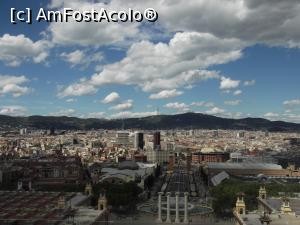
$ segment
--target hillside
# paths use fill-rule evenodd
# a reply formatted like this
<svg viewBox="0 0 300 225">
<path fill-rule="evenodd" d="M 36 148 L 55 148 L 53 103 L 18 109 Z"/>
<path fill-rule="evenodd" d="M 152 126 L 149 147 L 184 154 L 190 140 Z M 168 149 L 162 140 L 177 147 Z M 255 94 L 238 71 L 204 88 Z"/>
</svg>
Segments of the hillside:
<svg viewBox="0 0 300 225">
<path fill-rule="evenodd" d="M 28 127 L 38 129 L 49 129 L 51 128 L 67 130 L 76 130 L 105 129 L 121 129 L 123 122 L 126 129 L 143 129 L 147 130 L 158 129 L 212 129 L 257 130 L 280 131 L 300 131 L 300 124 L 284 122 L 282 121 L 270 121 L 265 119 L 257 118 L 231 119 L 196 113 L 183 113 L 185 114 L 167 115 L 160 115 L 141 118 L 114 119 L 110 120 L 104 119 L 84 119 L 73 117 L 56 117 L 40 116 L 18 117 L 13 117 L 1 115 L 0 118 L 0 126 L 3 130 L 8 127 L 15 128 Z"/>
</svg>

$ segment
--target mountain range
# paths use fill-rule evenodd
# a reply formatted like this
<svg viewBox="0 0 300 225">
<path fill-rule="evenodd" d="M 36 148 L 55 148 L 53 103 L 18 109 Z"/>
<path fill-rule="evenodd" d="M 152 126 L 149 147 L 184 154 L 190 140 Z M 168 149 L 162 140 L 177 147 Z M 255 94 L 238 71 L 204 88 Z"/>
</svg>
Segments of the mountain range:
<svg viewBox="0 0 300 225">
<path fill-rule="evenodd" d="M 0 127 L 4 130 L 8 128 L 25 128 L 23 127 L 38 129 L 78 130 L 105 129 L 141 129 L 145 130 L 166 129 L 219 129 L 242 130 L 261 130 L 266 131 L 291 132 L 293 131 L 300 132 L 300 124 L 280 121 L 272 121 L 260 118 L 252 118 L 234 119 L 224 118 L 198 113 L 182 113 L 184 114 L 168 115 L 158 115 L 140 118 L 112 119 L 92 119 L 94 118 L 85 119 L 73 117 L 68 117 L 64 116 L 60 117 L 42 116 L 15 117 L 0 115 Z"/>
</svg>

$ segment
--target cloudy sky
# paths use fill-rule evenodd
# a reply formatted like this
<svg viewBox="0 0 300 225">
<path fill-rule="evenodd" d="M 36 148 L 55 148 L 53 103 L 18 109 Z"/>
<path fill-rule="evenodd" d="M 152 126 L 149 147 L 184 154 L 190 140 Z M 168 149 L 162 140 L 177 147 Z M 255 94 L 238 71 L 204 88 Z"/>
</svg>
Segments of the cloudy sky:
<svg viewBox="0 0 300 225">
<path fill-rule="evenodd" d="M 139 117 L 156 114 L 157 109 L 164 114 L 171 114 L 185 112 L 200 112 L 229 118 L 252 117 L 263 117 L 274 120 L 300 122 L 300 28 L 300 4 L 298 0 L 147 0 L 100 0 L 96 1 L 78 0 L 26 1 L 22 0 L 0 0 L 0 114 L 17 116 L 22 115 L 60 115 L 101 118 Z M 13 7 L 21 10 L 29 6 L 35 13 L 41 7 L 50 10 L 59 10 L 64 7 L 70 7 L 74 9 L 99 9 L 103 7 L 107 9 L 118 10 L 131 8 L 141 10 L 151 7 L 159 13 L 159 19 L 154 23 L 147 22 L 141 23 L 57 23 L 35 22 L 31 25 L 21 23 L 14 25 L 10 23 L 10 10 Z"/>
</svg>

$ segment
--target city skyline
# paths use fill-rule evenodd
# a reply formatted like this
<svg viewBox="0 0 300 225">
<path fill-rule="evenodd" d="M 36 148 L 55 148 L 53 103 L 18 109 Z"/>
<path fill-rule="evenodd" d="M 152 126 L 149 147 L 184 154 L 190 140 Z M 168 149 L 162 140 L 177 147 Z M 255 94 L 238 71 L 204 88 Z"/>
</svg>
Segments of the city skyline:
<svg viewBox="0 0 300 225">
<path fill-rule="evenodd" d="M 239 0 L 229 1 L 180 1 L 143 1 L 133 0 L 125 3 L 119 0 L 105 1 L 79 1 L 81 0 L 27 2 L 15 0 L 11 1 L 4 0 L 0 4 L 2 11 L 0 18 L 0 114 L 18 116 L 39 115 L 108 118 L 137 117 L 155 115 L 158 107 L 161 114 L 172 114 L 192 111 L 224 117 L 256 117 L 300 123 L 300 98 L 299 94 L 300 68 L 298 64 L 300 37 L 297 27 L 299 20 L 300 4 L 295 1 L 246 1 Z M 67 6 L 76 9 L 106 7 L 110 9 L 118 9 L 135 8 L 143 10 L 150 7 L 156 10 L 159 16 L 155 23 L 55 23 L 35 22 L 31 25 L 18 23 L 14 25 L 10 23 L 10 10 L 13 6 L 18 9 L 30 8 L 34 11 L 41 7 L 48 9 L 60 9 Z"/>
</svg>

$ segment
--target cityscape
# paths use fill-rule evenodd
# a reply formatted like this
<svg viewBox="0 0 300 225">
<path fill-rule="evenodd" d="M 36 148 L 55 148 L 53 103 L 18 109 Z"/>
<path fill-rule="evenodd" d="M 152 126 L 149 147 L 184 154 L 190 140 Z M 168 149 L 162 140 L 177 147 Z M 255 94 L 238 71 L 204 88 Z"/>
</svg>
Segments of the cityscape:
<svg viewBox="0 0 300 225">
<path fill-rule="evenodd" d="M 170 225 L 180 224 L 203 225 L 300 225 L 300 67 L 300 2 L 296 0 L 283 1 L 267 0 L 68 0 L 41 0 L 37 1 L 1 0 L 0 7 L 0 225 Z"/>
<path fill-rule="evenodd" d="M 299 157 L 300 133 L 257 131 L 225 130 L 136 130 L 129 129 L 77 131 L 49 129 L 44 130 L 23 128 L 9 132 L 1 131 L 1 165 L 0 169 L 1 195 L 1 224 L 164 224 L 258 224 L 263 220 L 282 225 L 284 220 L 291 224 L 298 224 L 300 209 L 300 162 Z"/>
</svg>

